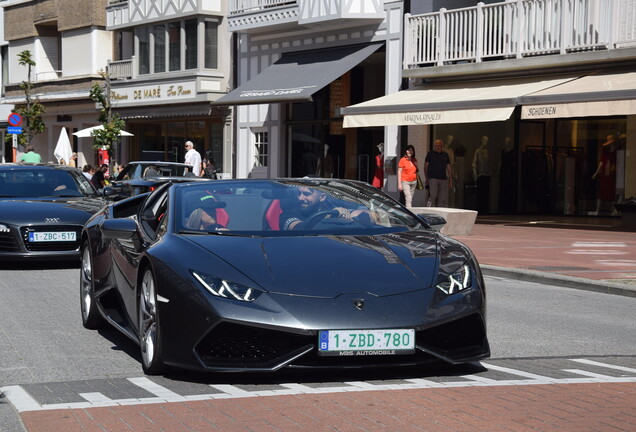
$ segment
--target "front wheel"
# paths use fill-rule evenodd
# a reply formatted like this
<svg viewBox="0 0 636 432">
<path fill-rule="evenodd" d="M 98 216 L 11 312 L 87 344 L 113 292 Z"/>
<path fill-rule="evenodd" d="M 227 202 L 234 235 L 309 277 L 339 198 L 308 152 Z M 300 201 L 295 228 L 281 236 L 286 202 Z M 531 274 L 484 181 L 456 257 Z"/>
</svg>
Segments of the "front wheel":
<svg viewBox="0 0 636 432">
<path fill-rule="evenodd" d="M 88 329 L 97 329 L 104 326 L 105 321 L 98 311 L 95 299 L 94 279 L 92 261 L 90 250 L 89 243 L 85 242 L 82 246 L 80 274 L 80 301 L 82 321 L 83 326 Z"/>
<path fill-rule="evenodd" d="M 165 369 L 162 357 L 162 345 L 159 327 L 159 311 L 157 305 L 156 285 L 152 271 L 148 268 L 144 272 L 141 284 L 139 303 L 139 335 L 142 358 L 142 366 L 145 373 L 149 375 L 154 375 L 161 374 Z"/>
</svg>

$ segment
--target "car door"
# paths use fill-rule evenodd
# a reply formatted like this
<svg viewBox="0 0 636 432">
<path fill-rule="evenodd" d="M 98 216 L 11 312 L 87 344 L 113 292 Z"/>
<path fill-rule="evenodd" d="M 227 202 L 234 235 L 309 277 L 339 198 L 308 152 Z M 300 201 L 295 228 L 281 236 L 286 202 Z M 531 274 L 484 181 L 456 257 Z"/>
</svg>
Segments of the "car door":
<svg viewBox="0 0 636 432">
<path fill-rule="evenodd" d="M 167 208 L 168 200 L 168 190 L 171 184 L 164 184 L 146 199 L 135 216 L 138 228 L 136 234 L 130 239 L 116 239 L 111 245 L 111 252 L 113 267 L 113 274 L 129 321 L 133 328 L 137 328 L 137 282 L 139 270 L 140 259 L 143 253 L 157 241 L 157 233 L 162 222 Z"/>
</svg>

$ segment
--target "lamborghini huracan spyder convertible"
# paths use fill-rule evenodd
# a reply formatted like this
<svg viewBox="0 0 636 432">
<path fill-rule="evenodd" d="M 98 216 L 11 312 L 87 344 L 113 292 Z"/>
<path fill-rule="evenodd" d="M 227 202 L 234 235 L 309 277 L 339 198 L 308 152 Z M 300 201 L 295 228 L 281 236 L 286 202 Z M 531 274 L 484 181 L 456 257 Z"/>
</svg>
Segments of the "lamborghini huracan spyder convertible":
<svg viewBox="0 0 636 432">
<path fill-rule="evenodd" d="M 203 371 L 275 371 L 282 368 L 381 367 L 422 364 L 436 359 L 455 364 L 488 357 L 485 290 L 478 263 L 468 247 L 439 233 L 431 226 L 441 221 L 432 216 L 413 214 L 389 196 L 365 183 L 343 180 L 306 178 L 302 179 L 240 180 L 163 184 L 154 191 L 111 204 L 92 217 L 84 227 L 81 239 L 80 295 L 83 325 L 90 329 L 109 323 L 141 346 L 143 370 L 148 374 L 162 373 L 167 366 Z"/>
</svg>

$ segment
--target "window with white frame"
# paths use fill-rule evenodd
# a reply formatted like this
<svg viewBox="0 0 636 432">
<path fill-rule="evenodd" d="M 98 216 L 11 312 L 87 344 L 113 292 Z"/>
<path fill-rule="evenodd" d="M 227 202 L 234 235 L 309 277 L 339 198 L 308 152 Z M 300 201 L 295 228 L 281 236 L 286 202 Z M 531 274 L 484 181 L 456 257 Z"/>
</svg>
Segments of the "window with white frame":
<svg viewBox="0 0 636 432">
<path fill-rule="evenodd" d="M 268 167 L 268 151 L 269 145 L 268 132 L 264 131 L 254 132 L 254 167 Z"/>
<path fill-rule="evenodd" d="M 194 18 L 170 22 L 163 24 L 155 24 L 136 28 L 139 69 L 139 75 L 158 73 L 169 71 L 191 70 L 201 67 L 212 69 L 218 69 L 218 22 Z M 203 40 L 203 52 L 198 52 L 199 40 Z"/>
</svg>

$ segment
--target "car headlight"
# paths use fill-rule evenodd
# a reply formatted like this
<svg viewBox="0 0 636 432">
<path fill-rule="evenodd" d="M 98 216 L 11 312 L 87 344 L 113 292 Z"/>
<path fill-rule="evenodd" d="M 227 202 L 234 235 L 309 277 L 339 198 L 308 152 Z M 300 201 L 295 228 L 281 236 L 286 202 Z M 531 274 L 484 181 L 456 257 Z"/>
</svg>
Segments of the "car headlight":
<svg viewBox="0 0 636 432">
<path fill-rule="evenodd" d="M 193 276 L 213 295 L 219 297 L 247 302 L 252 302 L 263 292 L 244 285 L 229 281 L 200 272 L 196 271 L 192 271 Z"/>
<path fill-rule="evenodd" d="M 0 224 L 0 232 L 10 232 L 10 230 L 9 226 L 8 226 L 4 224 Z"/>
<path fill-rule="evenodd" d="M 451 274 L 446 276 L 439 281 L 436 287 L 443 292 L 448 295 L 461 291 L 470 287 L 472 282 L 471 271 L 469 264 L 464 264 Z"/>
</svg>

